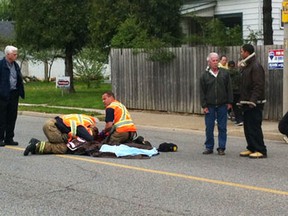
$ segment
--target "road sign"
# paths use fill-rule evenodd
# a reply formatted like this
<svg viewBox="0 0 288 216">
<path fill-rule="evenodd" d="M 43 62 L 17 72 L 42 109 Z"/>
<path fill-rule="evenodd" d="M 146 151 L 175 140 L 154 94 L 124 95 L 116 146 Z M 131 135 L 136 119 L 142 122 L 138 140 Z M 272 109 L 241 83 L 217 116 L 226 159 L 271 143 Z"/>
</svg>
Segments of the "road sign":
<svg viewBox="0 0 288 216">
<path fill-rule="evenodd" d="M 64 77 L 66 76 L 62 77 L 57 77 L 56 80 L 56 88 L 70 88 L 70 77 L 68 76 Z"/>
<path fill-rule="evenodd" d="M 268 68 L 269 70 L 278 69 L 283 69 L 284 63 L 284 49 L 277 49 L 275 50 L 269 50 L 268 59 Z"/>
</svg>

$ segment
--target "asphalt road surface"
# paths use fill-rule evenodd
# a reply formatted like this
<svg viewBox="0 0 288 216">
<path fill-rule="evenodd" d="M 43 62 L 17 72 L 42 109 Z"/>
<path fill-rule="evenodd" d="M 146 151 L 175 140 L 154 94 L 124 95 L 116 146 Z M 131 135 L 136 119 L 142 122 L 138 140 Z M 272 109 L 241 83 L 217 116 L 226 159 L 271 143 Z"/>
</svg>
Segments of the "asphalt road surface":
<svg viewBox="0 0 288 216">
<path fill-rule="evenodd" d="M 42 126 L 46 118 L 20 115 L 17 122 L 15 139 L 21 143 L 16 147 L 8 146 L 0 148 L 0 216 L 27 215 L 31 216 L 62 215 L 120 215 L 200 215 L 223 215 L 234 216 L 241 215 L 245 216 L 266 215 L 288 215 L 288 181 L 287 145 L 277 141 L 265 140 L 268 150 L 268 159 L 252 159 L 239 157 L 239 152 L 245 149 L 245 139 L 240 137 L 228 137 L 226 156 L 220 156 L 215 153 L 211 155 L 202 155 L 204 138 L 203 133 L 187 130 L 137 126 L 139 127 L 138 135 L 142 135 L 156 147 L 163 142 L 172 142 L 178 145 L 179 152 L 162 153 L 149 159 L 98 158 L 85 156 L 65 155 L 35 155 L 23 156 L 23 151 L 31 137 L 46 140 L 42 130 Z M 103 123 L 99 123 L 99 128 L 103 129 Z"/>
</svg>

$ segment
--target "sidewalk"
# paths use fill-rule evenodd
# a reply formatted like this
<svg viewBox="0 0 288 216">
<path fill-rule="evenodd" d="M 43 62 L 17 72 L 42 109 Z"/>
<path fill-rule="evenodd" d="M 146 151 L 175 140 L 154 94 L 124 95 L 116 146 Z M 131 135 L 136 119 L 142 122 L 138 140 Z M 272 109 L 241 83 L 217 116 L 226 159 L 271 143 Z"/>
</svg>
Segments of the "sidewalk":
<svg viewBox="0 0 288 216">
<path fill-rule="evenodd" d="M 160 127 L 167 128 L 184 129 L 197 131 L 205 133 L 205 129 L 204 116 L 202 115 L 196 115 L 174 114 L 170 114 L 158 112 L 136 111 L 130 111 L 133 120 L 136 125 Z M 262 121 L 262 128 L 265 139 L 272 140 L 283 141 L 284 144 L 286 144 L 283 140 L 283 136 L 278 130 L 278 122 L 272 121 Z M 228 127 L 227 125 L 228 136 L 237 136 L 244 137 L 244 133 L 243 126 L 235 126 L 232 121 L 228 120 Z"/>
<path fill-rule="evenodd" d="M 147 111 L 129 110 L 132 118 L 135 124 L 141 126 L 160 127 L 165 128 L 180 129 L 191 130 L 200 132 L 204 134 L 205 132 L 204 115 L 198 115 L 180 114 L 161 112 L 151 111 Z M 275 140 L 283 142 L 283 144 L 287 144 L 283 140 L 283 136 L 278 130 L 278 122 L 272 121 L 263 121 L 262 126 L 263 133 L 265 139 L 271 140 Z M 234 123 L 228 120 L 228 125 L 227 129 L 228 133 L 228 136 L 235 136 L 244 137 L 243 126 L 235 126 Z M 22 113 L 20 110 L 19 114 L 32 115 L 44 115 L 53 117 L 58 114 L 47 114 L 24 111 Z M 85 111 L 94 111 L 98 113 L 104 114 L 106 112 L 103 110 L 89 109 L 72 107 L 71 109 L 77 109 Z M 20 104 L 25 106 L 29 106 L 29 104 Z M 48 106 L 51 107 L 56 107 L 54 106 Z"/>
</svg>

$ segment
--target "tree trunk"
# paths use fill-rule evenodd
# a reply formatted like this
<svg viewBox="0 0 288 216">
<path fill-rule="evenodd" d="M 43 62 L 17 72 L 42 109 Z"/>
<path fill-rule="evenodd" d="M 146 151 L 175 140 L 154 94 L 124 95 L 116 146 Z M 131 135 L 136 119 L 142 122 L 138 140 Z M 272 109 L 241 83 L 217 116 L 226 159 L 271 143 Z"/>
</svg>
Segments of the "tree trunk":
<svg viewBox="0 0 288 216">
<path fill-rule="evenodd" d="M 72 49 L 71 49 L 68 47 L 66 47 L 65 54 L 65 76 L 69 76 L 70 78 L 70 84 L 69 93 L 74 93 L 76 92 L 74 88 L 73 71 L 73 53 Z"/>
<path fill-rule="evenodd" d="M 273 36 L 272 19 L 272 4 L 271 0 L 264 0 L 263 3 L 263 31 L 264 41 L 264 45 L 273 45 Z"/>
<path fill-rule="evenodd" d="M 44 62 L 44 79 L 45 81 L 49 81 L 48 72 L 48 62 L 46 59 Z"/>
</svg>

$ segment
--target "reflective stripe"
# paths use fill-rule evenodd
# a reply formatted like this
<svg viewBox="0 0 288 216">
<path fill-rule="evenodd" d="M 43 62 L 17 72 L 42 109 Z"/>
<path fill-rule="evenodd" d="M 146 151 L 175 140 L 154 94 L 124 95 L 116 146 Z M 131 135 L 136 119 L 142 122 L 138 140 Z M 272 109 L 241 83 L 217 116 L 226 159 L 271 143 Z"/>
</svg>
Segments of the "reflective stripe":
<svg viewBox="0 0 288 216">
<path fill-rule="evenodd" d="M 71 135 L 74 137 L 75 135 L 76 137 L 77 129 L 77 125 L 75 120 L 70 120 Z"/>
<path fill-rule="evenodd" d="M 45 141 L 41 141 L 39 145 L 39 153 L 42 154 L 43 154 L 46 142 Z"/>
<path fill-rule="evenodd" d="M 112 105 L 119 107 L 122 111 L 121 116 L 118 122 L 114 124 L 114 127 L 117 128 L 124 126 L 134 125 L 133 124 L 133 123 L 131 119 L 127 119 L 125 118 L 129 116 L 126 116 L 128 112 L 125 106 L 122 104 L 118 102 L 112 102 L 111 105 L 114 106 Z"/>
</svg>

